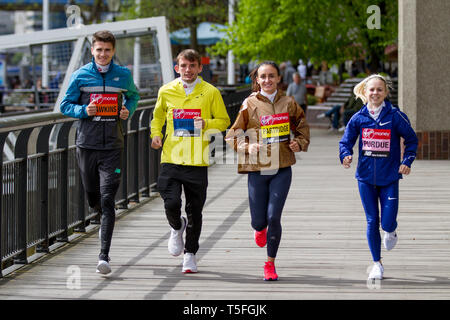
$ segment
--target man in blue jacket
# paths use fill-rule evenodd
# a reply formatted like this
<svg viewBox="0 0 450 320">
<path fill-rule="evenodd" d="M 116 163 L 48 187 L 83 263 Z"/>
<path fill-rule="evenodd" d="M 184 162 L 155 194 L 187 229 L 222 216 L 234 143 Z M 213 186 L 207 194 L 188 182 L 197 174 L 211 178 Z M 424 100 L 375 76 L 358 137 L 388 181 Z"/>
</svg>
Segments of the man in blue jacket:
<svg viewBox="0 0 450 320">
<path fill-rule="evenodd" d="M 127 68 L 119 66 L 112 61 L 115 51 L 115 37 L 110 31 L 98 31 L 93 36 L 91 51 L 93 58 L 91 62 L 78 69 L 72 76 L 66 94 L 61 103 L 60 108 L 61 112 L 69 117 L 80 118 L 76 139 L 77 151 L 77 158 L 83 185 L 87 195 L 89 206 L 96 209 L 101 215 L 101 225 L 100 229 L 101 247 L 96 273 L 106 274 L 111 273 L 109 253 L 115 221 L 115 196 L 120 183 L 124 143 L 123 138 L 123 128 L 120 119 L 125 120 L 129 118 L 136 109 L 139 95 L 130 72 Z"/>
</svg>

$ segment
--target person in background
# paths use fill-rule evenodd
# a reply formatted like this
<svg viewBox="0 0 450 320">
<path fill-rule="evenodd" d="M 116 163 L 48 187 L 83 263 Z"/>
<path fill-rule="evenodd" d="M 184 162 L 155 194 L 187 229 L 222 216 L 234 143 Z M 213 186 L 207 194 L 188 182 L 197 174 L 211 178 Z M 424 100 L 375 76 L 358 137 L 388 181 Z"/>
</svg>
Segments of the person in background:
<svg viewBox="0 0 450 320">
<path fill-rule="evenodd" d="M 307 109 L 307 90 L 305 84 L 302 79 L 298 72 L 293 73 L 293 82 L 289 84 L 286 94 L 288 96 L 293 96 L 295 100 L 301 107 L 306 115 Z"/>
</svg>

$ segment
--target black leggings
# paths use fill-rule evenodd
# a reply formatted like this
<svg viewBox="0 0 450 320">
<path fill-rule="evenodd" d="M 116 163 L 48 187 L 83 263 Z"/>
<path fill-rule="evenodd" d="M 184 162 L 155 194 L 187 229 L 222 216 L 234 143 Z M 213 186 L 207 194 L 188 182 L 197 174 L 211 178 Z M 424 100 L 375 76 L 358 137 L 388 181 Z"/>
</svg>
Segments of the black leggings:
<svg viewBox="0 0 450 320">
<path fill-rule="evenodd" d="M 196 254 L 199 248 L 199 242 L 202 226 L 202 212 L 204 204 L 206 200 L 208 183 L 207 166 L 188 166 L 163 163 L 161 169 L 158 179 L 158 190 L 164 201 L 166 216 L 170 226 L 176 230 L 181 229 L 181 216 L 182 198 L 181 200 L 182 188 L 184 190 L 186 201 L 185 210 L 187 215 L 188 223 L 186 230 L 185 252 Z"/>
<path fill-rule="evenodd" d="M 268 257 L 275 258 L 277 254 L 282 232 L 281 219 L 282 212 L 290 187 L 292 176 L 291 167 L 278 169 L 277 174 L 264 174 L 264 172 L 249 172 L 248 177 L 248 183 L 249 201 L 251 217 L 251 226 L 257 231 L 261 231 L 267 227 L 267 253 Z"/>
<path fill-rule="evenodd" d="M 96 209 L 100 209 L 101 215 L 101 252 L 98 258 L 103 259 L 108 258 L 115 221 L 115 197 L 120 184 L 122 165 L 122 149 L 106 150 L 98 150 L 77 148 L 77 156 L 82 182 L 86 193 L 89 206 Z"/>
</svg>

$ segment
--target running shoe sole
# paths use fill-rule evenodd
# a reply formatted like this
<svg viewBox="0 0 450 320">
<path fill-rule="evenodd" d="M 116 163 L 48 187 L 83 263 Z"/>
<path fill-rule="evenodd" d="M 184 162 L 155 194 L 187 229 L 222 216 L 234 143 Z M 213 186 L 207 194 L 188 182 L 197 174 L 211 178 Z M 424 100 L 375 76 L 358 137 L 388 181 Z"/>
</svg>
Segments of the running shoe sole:
<svg viewBox="0 0 450 320">
<path fill-rule="evenodd" d="M 267 278 L 269 279 L 264 278 L 264 281 L 277 281 L 278 279 L 278 277 L 274 278 Z"/>
<path fill-rule="evenodd" d="M 110 267 L 108 262 L 104 261 L 100 261 L 97 266 L 96 272 L 102 274 L 109 274 L 111 271 L 111 267 Z"/>
</svg>

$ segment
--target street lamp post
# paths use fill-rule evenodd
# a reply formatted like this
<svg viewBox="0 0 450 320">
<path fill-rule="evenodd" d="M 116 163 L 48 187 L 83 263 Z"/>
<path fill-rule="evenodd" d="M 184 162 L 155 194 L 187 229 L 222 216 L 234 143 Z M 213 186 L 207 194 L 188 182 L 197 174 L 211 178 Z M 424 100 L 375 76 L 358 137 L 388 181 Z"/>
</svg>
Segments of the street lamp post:
<svg viewBox="0 0 450 320">
<path fill-rule="evenodd" d="M 227 79 L 228 85 L 234 85 L 235 83 L 235 77 L 234 60 L 234 56 L 232 50 L 228 50 L 228 66 Z M 233 24 L 234 18 L 234 0 L 229 0 L 228 15 L 229 24 L 230 26 Z"/>
<path fill-rule="evenodd" d="M 42 87 L 48 88 L 49 80 L 49 76 L 48 55 L 48 45 L 44 44 L 42 48 Z M 49 0 L 44 0 L 43 3 L 43 30 L 49 30 Z"/>
</svg>

